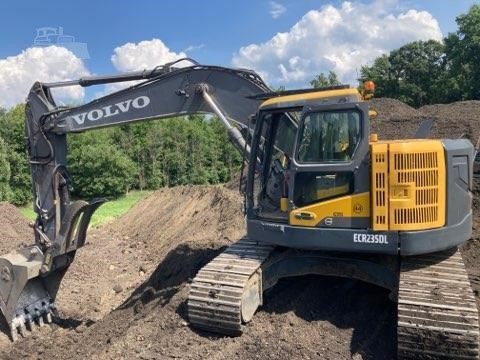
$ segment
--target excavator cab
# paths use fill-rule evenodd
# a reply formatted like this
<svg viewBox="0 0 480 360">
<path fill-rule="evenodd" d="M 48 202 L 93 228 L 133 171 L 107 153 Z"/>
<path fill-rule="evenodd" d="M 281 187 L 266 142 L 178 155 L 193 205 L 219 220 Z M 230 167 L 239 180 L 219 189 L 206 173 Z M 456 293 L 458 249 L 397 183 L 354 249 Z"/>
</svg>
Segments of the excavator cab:
<svg viewBox="0 0 480 360">
<path fill-rule="evenodd" d="M 290 216 L 292 211 L 333 199 L 368 192 L 369 182 L 369 173 L 368 164 L 365 160 L 368 155 L 368 107 L 357 98 L 359 93 L 354 89 L 338 89 L 324 91 L 312 90 L 302 96 L 312 98 L 307 104 L 303 98 L 297 100 L 297 107 L 288 97 L 268 100 L 261 106 L 256 122 L 255 137 L 252 146 L 252 157 L 261 154 L 262 167 L 257 168 L 257 174 L 251 177 L 254 181 L 250 217 L 287 223 L 306 222 L 307 227 L 319 215 L 303 211 L 297 212 L 293 218 Z M 337 213 L 336 217 L 351 218 L 352 214 Z M 354 97 L 356 102 L 346 101 L 350 97 Z"/>
</svg>

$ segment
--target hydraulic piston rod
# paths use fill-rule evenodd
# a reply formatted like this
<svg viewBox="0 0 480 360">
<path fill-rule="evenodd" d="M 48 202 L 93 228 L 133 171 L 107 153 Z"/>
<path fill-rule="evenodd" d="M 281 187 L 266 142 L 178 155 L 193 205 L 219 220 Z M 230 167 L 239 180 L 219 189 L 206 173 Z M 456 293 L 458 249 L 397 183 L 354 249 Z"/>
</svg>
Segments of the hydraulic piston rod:
<svg viewBox="0 0 480 360">
<path fill-rule="evenodd" d="M 232 125 L 225 115 L 218 106 L 208 92 L 208 87 L 202 87 L 200 91 L 204 99 L 209 105 L 213 111 L 220 119 L 226 128 L 230 138 L 234 144 L 241 152 L 245 152 L 247 156 L 250 154 L 250 146 L 246 142 L 239 129 Z"/>
</svg>

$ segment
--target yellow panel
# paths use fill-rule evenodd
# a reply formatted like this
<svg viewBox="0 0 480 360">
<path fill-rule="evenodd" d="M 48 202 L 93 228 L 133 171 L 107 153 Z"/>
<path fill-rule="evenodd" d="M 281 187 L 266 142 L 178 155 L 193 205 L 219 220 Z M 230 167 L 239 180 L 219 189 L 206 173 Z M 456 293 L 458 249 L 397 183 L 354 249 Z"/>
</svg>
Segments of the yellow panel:
<svg viewBox="0 0 480 360">
<path fill-rule="evenodd" d="M 263 107 L 275 104 L 287 102 L 304 101 L 313 100 L 346 96 L 353 96 L 357 98 L 357 101 L 361 101 L 362 99 L 357 89 L 353 88 L 348 89 L 329 90 L 313 92 L 282 96 L 271 98 L 263 102 L 260 107 Z"/>
<path fill-rule="evenodd" d="M 389 216 L 390 230 L 419 230 L 440 227 L 445 224 L 446 171 L 445 167 L 444 150 L 441 141 L 435 140 L 415 140 L 417 141 L 390 142 L 389 147 L 389 166 L 390 170 L 389 189 Z"/>
<path fill-rule="evenodd" d="M 325 201 L 323 201 L 310 205 L 293 210 L 290 212 L 289 223 L 292 225 L 314 227 L 323 219 L 329 217 L 370 217 L 370 195 L 369 191 L 364 193 L 349 195 Z"/>
<path fill-rule="evenodd" d="M 377 231 L 388 230 L 389 226 L 388 211 L 388 199 L 389 191 L 388 179 L 389 181 L 388 172 L 388 144 L 384 143 L 370 143 L 371 153 L 371 162 L 372 166 L 371 171 L 371 189 L 372 223 L 372 228 Z"/>
</svg>

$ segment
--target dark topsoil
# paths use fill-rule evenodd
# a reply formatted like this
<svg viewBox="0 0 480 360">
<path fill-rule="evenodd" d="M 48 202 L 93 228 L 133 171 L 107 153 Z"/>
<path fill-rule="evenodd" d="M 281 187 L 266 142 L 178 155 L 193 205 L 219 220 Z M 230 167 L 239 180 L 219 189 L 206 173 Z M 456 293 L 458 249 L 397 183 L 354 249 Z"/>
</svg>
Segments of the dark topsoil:
<svg viewBox="0 0 480 360">
<path fill-rule="evenodd" d="M 86 246 L 80 250 L 61 287 L 57 300 L 62 319 L 55 325 L 42 328 L 28 338 L 21 340 L 13 346 L 5 335 L 0 335 L 0 359 L 32 358 L 37 359 L 131 359 L 197 358 L 220 359 L 238 358 L 259 359 L 281 358 L 330 359 L 392 359 L 395 352 L 395 305 L 388 300 L 388 291 L 355 280 L 310 276 L 282 280 L 264 296 L 265 305 L 260 309 L 241 337 L 234 338 L 218 336 L 190 328 L 187 323 L 186 304 L 189 282 L 198 270 L 227 246 L 241 237 L 244 231 L 241 196 L 234 190 L 220 186 L 194 186 L 165 189 L 156 192 L 138 204 L 126 215 L 105 227 L 91 232 Z M 474 143 L 479 135 L 475 124 L 480 115 L 480 101 L 430 106 L 416 110 L 392 99 L 376 99 L 372 102 L 380 114 L 371 126 L 383 138 L 412 137 L 420 121 L 428 117 L 434 120 L 433 134 L 437 137 L 469 137 Z M 16 209 L 8 205 L 0 205 L 0 215 L 3 220 L 0 230 L 2 252 L 13 249 L 31 240 L 31 230 Z M 475 221 L 473 238 L 461 249 L 477 295 L 480 288 L 479 244 L 480 238 L 480 187 L 475 187 L 474 192 Z"/>
</svg>

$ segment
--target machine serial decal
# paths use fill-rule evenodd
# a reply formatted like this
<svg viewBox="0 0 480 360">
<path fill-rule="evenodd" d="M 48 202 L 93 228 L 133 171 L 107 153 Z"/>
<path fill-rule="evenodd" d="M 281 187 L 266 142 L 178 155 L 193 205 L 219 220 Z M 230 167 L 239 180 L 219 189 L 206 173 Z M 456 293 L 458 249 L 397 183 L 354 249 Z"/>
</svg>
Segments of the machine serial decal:
<svg viewBox="0 0 480 360">
<path fill-rule="evenodd" d="M 353 242 L 356 243 L 362 243 L 381 244 L 389 244 L 388 242 L 387 235 L 377 234 L 376 234 L 375 234 L 353 233 Z"/>
</svg>

